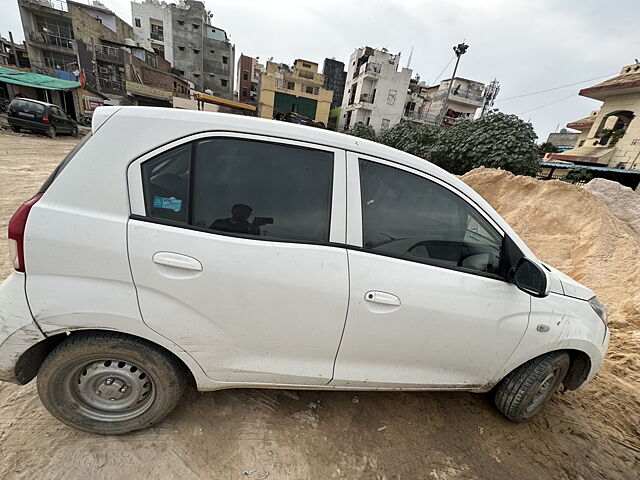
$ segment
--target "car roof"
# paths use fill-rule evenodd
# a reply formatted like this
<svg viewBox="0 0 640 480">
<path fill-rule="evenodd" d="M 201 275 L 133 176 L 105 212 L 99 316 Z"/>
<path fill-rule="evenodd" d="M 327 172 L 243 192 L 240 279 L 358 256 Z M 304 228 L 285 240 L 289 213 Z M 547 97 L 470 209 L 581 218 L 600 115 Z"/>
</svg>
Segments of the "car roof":
<svg viewBox="0 0 640 480">
<path fill-rule="evenodd" d="M 21 97 L 17 97 L 12 99 L 12 102 L 16 100 L 21 100 L 39 104 L 50 107 L 52 106 L 56 106 L 57 108 L 57 105 L 37 100 L 28 98 Z"/>
</svg>

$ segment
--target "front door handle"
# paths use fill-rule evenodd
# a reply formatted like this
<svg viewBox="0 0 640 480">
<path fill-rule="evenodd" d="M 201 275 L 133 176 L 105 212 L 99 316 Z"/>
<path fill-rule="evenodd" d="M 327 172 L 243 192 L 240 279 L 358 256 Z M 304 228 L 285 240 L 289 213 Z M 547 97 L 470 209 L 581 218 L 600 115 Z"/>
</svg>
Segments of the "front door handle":
<svg viewBox="0 0 640 480">
<path fill-rule="evenodd" d="M 369 302 L 387 305 L 400 306 L 400 298 L 395 295 L 386 292 L 376 291 L 370 291 L 365 294 L 365 300 Z"/>
<path fill-rule="evenodd" d="M 154 263 L 170 267 L 188 270 L 201 271 L 203 270 L 202 264 L 196 259 L 186 255 L 169 252 L 158 252 L 154 254 L 152 259 Z"/>
</svg>

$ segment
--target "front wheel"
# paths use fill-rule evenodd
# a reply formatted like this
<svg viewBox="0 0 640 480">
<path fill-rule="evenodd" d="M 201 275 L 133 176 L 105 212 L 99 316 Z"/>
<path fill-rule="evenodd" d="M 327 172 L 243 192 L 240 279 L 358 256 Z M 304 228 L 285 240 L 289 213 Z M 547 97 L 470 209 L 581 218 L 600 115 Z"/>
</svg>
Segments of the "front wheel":
<svg viewBox="0 0 640 480">
<path fill-rule="evenodd" d="M 551 398 L 566 376 L 570 363 L 570 356 L 565 352 L 558 351 L 546 354 L 531 360 L 519 367 L 504 378 L 495 391 L 495 403 L 498 409 L 512 421 L 521 422 L 530 418 L 538 412 Z"/>
<path fill-rule="evenodd" d="M 53 416 L 67 425 L 87 432 L 103 434 L 122 434 L 147 427 L 161 420 L 175 408 L 185 388 L 186 374 L 183 366 L 177 360 L 146 341 L 125 335 L 104 333 L 83 333 L 73 335 L 64 341 L 49 354 L 40 369 L 37 379 L 38 390 L 42 403 Z"/>
</svg>

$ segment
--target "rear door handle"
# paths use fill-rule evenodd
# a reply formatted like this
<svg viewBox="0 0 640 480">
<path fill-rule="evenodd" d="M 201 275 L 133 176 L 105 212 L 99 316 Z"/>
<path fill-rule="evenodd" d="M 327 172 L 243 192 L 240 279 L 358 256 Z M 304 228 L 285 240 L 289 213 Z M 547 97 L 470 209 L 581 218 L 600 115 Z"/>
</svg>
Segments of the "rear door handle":
<svg viewBox="0 0 640 480">
<path fill-rule="evenodd" d="M 186 255 L 169 252 L 158 252 L 154 254 L 152 259 L 154 263 L 171 267 L 188 270 L 200 271 L 204 270 L 202 264 L 196 259 Z"/>
<path fill-rule="evenodd" d="M 400 306 L 401 303 L 399 298 L 395 295 L 386 292 L 376 291 L 370 291 L 365 294 L 365 300 L 374 303 L 396 306 Z"/>
</svg>

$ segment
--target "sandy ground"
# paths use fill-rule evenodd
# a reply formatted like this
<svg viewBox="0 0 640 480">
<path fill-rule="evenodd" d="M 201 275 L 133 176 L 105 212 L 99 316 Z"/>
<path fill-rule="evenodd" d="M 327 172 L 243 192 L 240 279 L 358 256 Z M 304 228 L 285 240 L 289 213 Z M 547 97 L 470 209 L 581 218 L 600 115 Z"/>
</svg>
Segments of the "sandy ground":
<svg viewBox="0 0 640 480">
<path fill-rule="evenodd" d="M 495 171 L 482 170 L 466 175 L 465 180 L 493 204 L 540 257 L 595 289 L 611 309 L 612 341 L 608 358 L 599 376 L 581 391 L 556 396 L 550 405 L 529 423 L 512 424 L 493 409 L 487 396 L 462 393 L 374 393 L 244 390 L 203 393 L 190 389 L 175 412 L 157 427 L 121 437 L 96 436 L 73 430 L 54 420 L 39 403 L 34 383 L 22 387 L 0 382 L 0 479 L 202 478 L 207 479 L 413 479 L 636 479 L 640 477 L 640 242 L 623 222 L 612 216 L 600 200 L 579 188 L 556 181 L 544 183 Z M 19 203 L 30 197 L 77 140 L 62 137 L 54 140 L 41 136 L 0 132 L 0 229 L 5 235 L 8 220 Z M 5 242 L 0 242 L 0 279 L 11 271 Z"/>
</svg>

